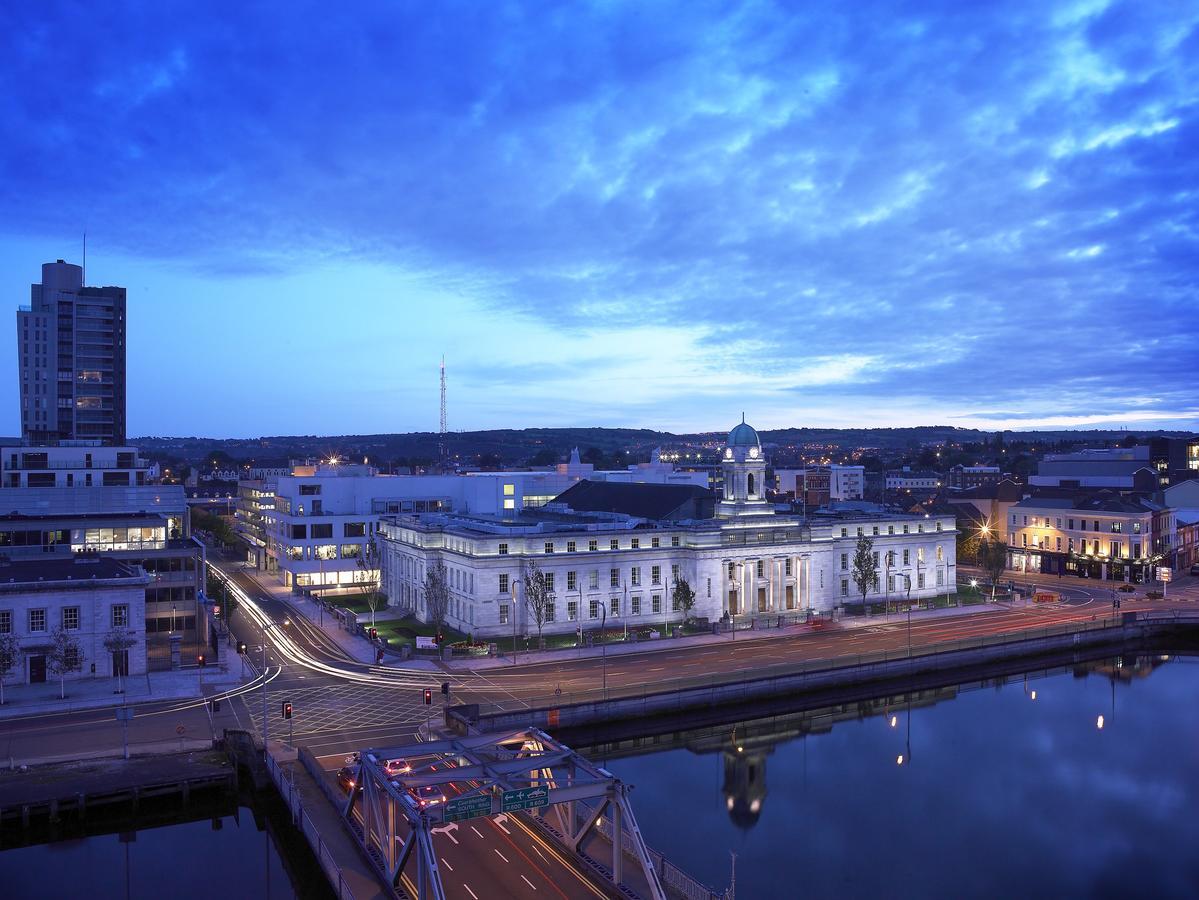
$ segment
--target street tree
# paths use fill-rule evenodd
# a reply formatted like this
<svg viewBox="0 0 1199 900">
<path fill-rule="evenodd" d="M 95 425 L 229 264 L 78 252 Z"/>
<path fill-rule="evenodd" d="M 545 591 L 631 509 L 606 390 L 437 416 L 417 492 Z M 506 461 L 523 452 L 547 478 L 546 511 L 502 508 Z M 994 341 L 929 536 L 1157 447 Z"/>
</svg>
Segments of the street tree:
<svg viewBox="0 0 1199 900">
<path fill-rule="evenodd" d="M 426 609 L 428 620 L 433 626 L 436 634 L 440 635 L 447 616 L 449 603 L 449 589 L 445 564 L 439 561 L 428 569 L 425 579 L 424 590 Z"/>
<path fill-rule="evenodd" d="M 672 605 L 674 609 L 682 612 L 684 616 L 684 622 L 689 622 L 696 598 L 695 592 L 691 587 L 686 579 L 680 579 L 675 582 L 672 593 Z"/>
<path fill-rule="evenodd" d="M 15 667 L 20 658 L 21 650 L 20 641 L 16 634 L 11 632 L 0 635 L 0 705 L 4 704 L 4 684 L 5 680 Z"/>
<path fill-rule="evenodd" d="M 873 553 L 873 540 L 863 535 L 858 538 L 852 566 L 852 578 L 862 598 L 863 615 L 866 611 L 866 599 L 868 591 L 878 582 L 878 566 Z"/>
<path fill-rule="evenodd" d="M 363 546 L 356 560 L 357 570 L 355 574 L 355 583 L 361 591 L 371 613 L 371 626 L 375 627 L 375 614 L 382 604 L 383 596 L 379 589 L 378 575 L 379 569 L 379 555 L 376 540 L 372 537 Z"/>
<path fill-rule="evenodd" d="M 72 633 L 59 625 L 53 631 L 51 637 L 52 641 L 50 649 L 47 655 L 47 669 L 54 675 L 60 677 L 60 699 L 65 699 L 65 674 L 81 670 L 83 661 L 80 643 Z"/>
<path fill-rule="evenodd" d="M 523 601 L 538 631 L 538 648 L 543 649 L 542 631 L 555 595 L 550 588 L 546 575 L 534 560 L 527 560 L 523 566 L 522 582 L 523 588 Z"/>
<path fill-rule="evenodd" d="M 118 694 L 124 691 L 122 678 L 125 662 L 124 653 L 130 649 L 136 642 L 136 636 L 129 628 L 119 627 L 111 630 L 104 638 L 103 645 L 114 661 L 113 668 L 118 680 Z M 117 654 L 120 654 L 121 665 L 117 665 Z"/>
<path fill-rule="evenodd" d="M 998 581 L 1002 576 L 1006 568 L 1007 556 L 1007 548 L 1005 544 L 996 540 L 986 540 L 980 546 L 978 555 L 981 564 L 991 581 L 991 602 L 995 601 L 996 590 Z"/>
</svg>

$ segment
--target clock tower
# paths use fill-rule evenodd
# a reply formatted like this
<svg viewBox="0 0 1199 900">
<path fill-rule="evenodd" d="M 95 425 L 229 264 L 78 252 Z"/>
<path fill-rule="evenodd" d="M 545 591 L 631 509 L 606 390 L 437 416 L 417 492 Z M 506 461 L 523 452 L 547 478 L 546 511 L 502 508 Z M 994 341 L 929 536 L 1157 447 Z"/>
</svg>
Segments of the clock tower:
<svg viewBox="0 0 1199 900">
<path fill-rule="evenodd" d="M 765 479 L 766 465 L 757 431 L 745 422 L 743 414 L 743 420 L 729 434 L 726 445 L 722 453 L 722 468 L 724 480 L 723 494 L 716 511 L 718 516 L 729 517 L 748 515 L 760 515 L 770 511 L 765 499 Z"/>
</svg>

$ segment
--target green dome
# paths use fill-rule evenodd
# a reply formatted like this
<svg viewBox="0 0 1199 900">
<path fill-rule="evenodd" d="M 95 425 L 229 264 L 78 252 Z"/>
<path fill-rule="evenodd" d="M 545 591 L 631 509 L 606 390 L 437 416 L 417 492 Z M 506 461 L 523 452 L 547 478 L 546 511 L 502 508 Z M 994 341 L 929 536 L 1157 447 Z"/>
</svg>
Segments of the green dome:
<svg viewBox="0 0 1199 900">
<path fill-rule="evenodd" d="M 755 446 L 760 447 L 760 439 L 755 429 L 743 421 L 735 427 L 729 434 L 727 444 L 730 447 L 750 447 Z"/>
</svg>

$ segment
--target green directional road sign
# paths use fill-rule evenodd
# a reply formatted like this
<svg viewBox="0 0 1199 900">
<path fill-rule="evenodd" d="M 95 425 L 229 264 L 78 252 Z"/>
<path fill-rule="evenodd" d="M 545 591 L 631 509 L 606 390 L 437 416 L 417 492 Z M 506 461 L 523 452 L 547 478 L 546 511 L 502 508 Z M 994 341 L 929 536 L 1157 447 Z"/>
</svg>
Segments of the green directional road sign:
<svg viewBox="0 0 1199 900">
<path fill-rule="evenodd" d="M 548 806 L 549 788 L 542 786 L 537 786 L 506 791 L 502 793 L 501 811 L 506 812 L 531 809 Z"/>
<path fill-rule="evenodd" d="M 492 799 L 490 795 L 474 795 L 450 800 L 445 804 L 443 816 L 445 821 L 460 821 L 490 815 L 492 807 Z"/>
</svg>

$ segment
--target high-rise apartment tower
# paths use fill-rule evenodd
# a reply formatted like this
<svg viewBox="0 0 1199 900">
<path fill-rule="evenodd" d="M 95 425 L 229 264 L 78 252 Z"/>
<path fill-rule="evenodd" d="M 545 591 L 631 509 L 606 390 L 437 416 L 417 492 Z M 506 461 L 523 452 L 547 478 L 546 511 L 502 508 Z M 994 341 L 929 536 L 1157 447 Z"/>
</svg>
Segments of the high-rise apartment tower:
<svg viewBox="0 0 1199 900">
<path fill-rule="evenodd" d="M 22 436 L 27 443 L 40 444 L 64 441 L 91 442 L 103 445 L 124 445 L 126 438 L 126 289 L 121 287 L 84 287 L 82 267 L 59 260 L 42 265 L 42 283 L 31 285 L 31 304 L 17 311 L 17 326 Z"/>
</svg>

